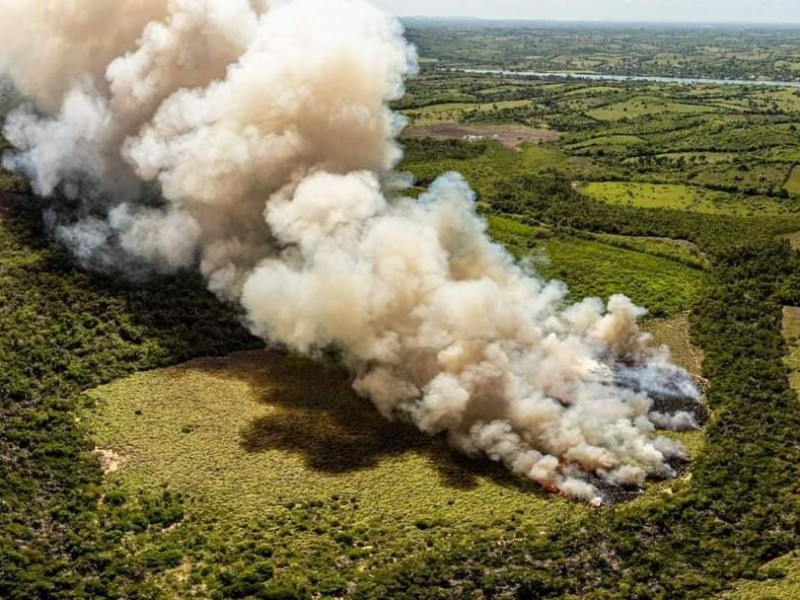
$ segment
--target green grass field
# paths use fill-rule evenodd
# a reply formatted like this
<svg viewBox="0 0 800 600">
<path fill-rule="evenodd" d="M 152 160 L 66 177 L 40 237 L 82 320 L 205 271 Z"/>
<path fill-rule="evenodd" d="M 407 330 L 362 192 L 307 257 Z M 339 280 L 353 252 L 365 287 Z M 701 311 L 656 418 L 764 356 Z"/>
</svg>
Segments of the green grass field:
<svg viewBox="0 0 800 600">
<path fill-rule="evenodd" d="M 672 160 L 678 160 L 682 159 L 688 162 L 698 162 L 708 164 L 724 164 L 732 161 L 740 155 L 728 152 L 676 152 L 657 155 L 661 157 Z"/>
<path fill-rule="evenodd" d="M 178 599 L 201 593 L 206 584 L 249 569 L 257 555 L 268 559 L 272 588 L 324 590 L 334 597 L 364 574 L 389 569 L 397 560 L 445 551 L 452 544 L 468 544 L 470 539 L 530 540 L 591 515 L 592 508 L 544 493 L 485 459 L 472 460 L 455 453 L 443 439 L 430 439 L 409 426 L 389 423 L 379 416 L 369 402 L 353 394 L 349 376 L 338 367 L 264 351 L 252 351 L 217 359 L 201 359 L 176 367 L 137 374 L 88 393 L 89 407 L 82 416 L 98 449 L 118 462 L 105 480 L 108 494 L 117 488 L 132 493 L 167 489 L 188 497 L 183 521 L 166 531 L 143 536 L 131 550 L 146 555 L 150 547 L 178 547 L 184 555 L 181 564 L 163 573 L 158 583 Z M 681 317 L 672 321 L 652 321 L 649 326 L 659 343 L 673 343 L 677 360 L 694 369 L 697 352 L 688 345 L 688 319 Z M 703 432 L 669 434 L 682 442 L 694 458 L 703 450 Z M 656 483 L 630 506 L 645 506 L 671 490 L 672 482 Z"/>
<path fill-rule="evenodd" d="M 525 107 L 532 103 L 528 100 L 514 100 L 504 101 L 500 100 L 496 102 L 480 103 L 443 103 L 404 111 L 405 115 L 411 119 L 414 124 L 419 125 L 453 121 L 459 122 L 468 114 L 473 112 L 484 113 L 499 109 Z"/>
<path fill-rule="evenodd" d="M 794 166 L 788 179 L 785 185 L 785 189 L 786 189 L 788 193 L 794 196 L 800 196 L 800 166 Z"/>
<path fill-rule="evenodd" d="M 591 173 L 592 165 L 583 159 L 570 157 L 559 148 L 551 145 L 539 145 L 526 143 L 515 149 L 505 147 L 498 141 L 487 141 L 485 152 L 475 158 L 463 159 L 436 158 L 419 162 L 405 162 L 401 164 L 401 169 L 411 172 L 422 185 L 427 185 L 443 173 L 449 171 L 456 171 L 462 174 L 481 197 L 490 196 L 496 187 L 514 176 L 536 175 L 548 170 L 555 170 L 579 177 L 587 176 Z"/>
<path fill-rule="evenodd" d="M 577 299 L 589 296 L 607 298 L 616 293 L 624 293 L 657 316 L 677 315 L 690 309 L 701 288 L 704 278 L 703 271 L 675 258 L 687 259 L 691 254 L 690 250 L 664 241 L 609 236 L 605 238 L 608 243 L 599 240 L 574 237 L 555 237 L 545 229 L 531 227 L 498 217 L 490 217 L 490 231 L 495 238 L 501 241 L 519 258 L 529 257 L 533 259 L 535 268 L 543 277 L 562 280 L 569 286 L 572 298 Z M 673 257 L 665 257 L 666 252 L 674 252 Z"/>
<path fill-rule="evenodd" d="M 764 565 L 751 579 L 737 582 L 730 591 L 724 592 L 716 600 L 795 600 L 800 597 L 800 553 L 794 552 Z"/>
<path fill-rule="evenodd" d="M 630 135 L 614 135 L 610 136 L 601 136 L 567 146 L 571 150 L 583 150 L 589 148 L 600 148 L 606 146 L 630 146 L 642 143 L 644 140 L 638 136 Z"/>
<path fill-rule="evenodd" d="M 611 204 L 648 208 L 659 208 L 680 210 L 704 214 L 745 216 L 758 214 L 771 215 L 789 213 L 799 209 L 794 201 L 781 201 L 777 199 L 754 197 L 740 197 L 732 194 L 699 187 L 682 185 L 623 182 L 592 182 L 580 187 L 580 191 L 593 199 Z"/>
<path fill-rule="evenodd" d="M 587 115 L 594 119 L 601 121 L 616 121 L 627 118 L 634 119 L 642 117 L 669 113 L 690 114 L 699 114 L 712 113 L 718 111 L 713 107 L 704 105 L 676 102 L 659 97 L 649 96 L 638 96 L 624 101 L 615 103 L 588 111 Z"/>
<path fill-rule="evenodd" d="M 663 238 L 621 236 L 608 234 L 593 234 L 591 238 L 602 243 L 669 259 L 694 267 L 702 269 L 709 266 L 709 261 L 697 247 L 688 242 Z"/>
<path fill-rule="evenodd" d="M 607 298 L 615 293 L 624 293 L 657 316 L 673 315 L 689 309 L 697 296 L 703 280 L 702 272 L 663 258 L 587 240 L 554 238 L 545 242 L 542 247 L 545 253 L 540 269 L 544 276 L 563 280 L 569 285 L 573 299 L 592 295 Z"/>
<path fill-rule="evenodd" d="M 398 558 L 425 554 L 428 548 L 446 548 L 453 540 L 479 536 L 536 536 L 587 513 L 587 507 L 549 495 L 510 475 L 492 462 L 467 459 L 453 452 L 444 439 L 431 439 L 409 426 L 386 422 L 368 401 L 354 395 L 348 375 L 337 367 L 259 351 L 196 361 L 175 368 L 139 374 L 91 392 L 96 409 L 86 413 L 97 447 L 117 453 L 123 468 L 108 476 L 108 486 L 131 490 L 168 488 L 190 496 L 186 521 L 166 536 L 190 552 L 186 564 L 166 576 L 165 582 L 182 598 L 194 588 L 183 576 L 187 570 L 199 585 L 225 555 L 250 542 L 269 547 L 276 585 L 295 587 L 343 586 L 363 572 L 388 567 Z M 201 535 L 207 542 L 194 545 Z"/>
<path fill-rule="evenodd" d="M 791 167 L 787 164 L 763 163 L 751 166 L 744 164 L 733 166 L 723 166 L 716 164 L 709 168 L 702 171 L 692 178 L 692 183 L 711 186 L 715 185 L 736 188 L 740 190 L 754 190 L 761 194 L 768 194 L 777 195 L 783 187 L 788 178 Z"/>
</svg>

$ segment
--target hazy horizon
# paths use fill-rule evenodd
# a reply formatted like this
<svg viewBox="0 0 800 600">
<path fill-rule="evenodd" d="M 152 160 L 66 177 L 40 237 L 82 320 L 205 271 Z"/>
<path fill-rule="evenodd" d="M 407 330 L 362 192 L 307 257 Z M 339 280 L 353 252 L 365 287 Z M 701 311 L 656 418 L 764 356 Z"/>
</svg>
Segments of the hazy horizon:
<svg viewBox="0 0 800 600">
<path fill-rule="evenodd" d="M 722 24 L 747 24 L 794 25 L 800 23 L 800 4 L 784 0 L 607 0 L 600 2 L 594 0 L 541 0 L 537 2 L 526 0 L 496 0 L 490 3 L 482 0 L 374 0 L 376 4 L 401 17 L 470 18 L 506 20 L 562 21 L 623 23 L 628 22 Z"/>
</svg>

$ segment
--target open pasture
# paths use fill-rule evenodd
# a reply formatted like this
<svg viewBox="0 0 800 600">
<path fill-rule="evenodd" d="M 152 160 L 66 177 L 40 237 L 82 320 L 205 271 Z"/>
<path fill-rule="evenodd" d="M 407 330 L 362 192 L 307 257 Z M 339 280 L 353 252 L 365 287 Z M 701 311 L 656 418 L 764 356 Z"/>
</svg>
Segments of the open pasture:
<svg viewBox="0 0 800 600">
<path fill-rule="evenodd" d="M 782 201 L 778 199 L 759 197 L 746 197 L 696 186 L 665 184 L 619 182 L 594 182 L 581 186 L 580 191 L 591 198 L 605 203 L 643 208 L 659 208 L 694 212 L 704 214 L 745 216 L 759 214 L 770 215 L 790 213 L 798 209 L 796 203 L 790 200 Z"/>
<path fill-rule="evenodd" d="M 404 111 L 405 116 L 409 118 L 413 124 L 418 125 L 447 122 L 459 122 L 471 115 L 506 109 L 525 107 L 532 105 L 530 100 L 508 100 L 502 101 L 479 103 L 443 103 Z"/>
<path fill-rule="evenodd" d="M 407 130 L 404 135 L 411 138 L 428 137 L 435 139 L 471 140 L 482 139 L 496 140 L 509 148 L 517 148 L 526 143 L 538 144 L 558 141 L 561 137 L 558 132 L 547 129 L 540 129 L 519 125 L 460 124 L 452 123 L 439 123 L 441 124 L 416 126 Z"/>
</svg>

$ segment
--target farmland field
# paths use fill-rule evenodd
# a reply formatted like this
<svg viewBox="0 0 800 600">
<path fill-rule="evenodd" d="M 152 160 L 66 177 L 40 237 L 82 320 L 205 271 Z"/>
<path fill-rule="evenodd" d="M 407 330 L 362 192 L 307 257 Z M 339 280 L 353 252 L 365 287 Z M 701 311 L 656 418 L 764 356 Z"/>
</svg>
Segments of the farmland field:
<svg viewBox="0 0 800 600">
<path fill-rule="evenodd" d="M 674 209 L 707 214 L 737 215 L 758 214 L 776 214 L 797 210 L 795 204 L 769 198 L 737 198 L 726 192 L 720 192 L 697 186 L 619 182 L 591 182 L 581 188 L 582 193 L 596 200 L 613 204 L 620 204 L 642 208 L 659 208 Z"/>
<path fill-rule="evenodd" d="M 386 568 L 402 557 L 424 554 L 430 549 L 444 550 L 455 541 L 478 536 L 543 535 L 554 525 L 579 518 L 588 509 L 548 495 L 513 478 L 497 465 L 461 458 L 441 439 L 431 440 L 412 427 L 392 425 L 380 417 L 369 402 L 352 393 L 348 375 L 337 367 L 258 351 L 219 359 L 201 360 L 168 370 L 138 375 L 90 393 L 97 407 L 90 417 L 97 445 L 122 456 L 123 470 L 109 477 L 110 484 L 128 490 L 156 488 L 163 483 L 193 499 L 185 507 L 189 520 L 167 536 L 167 543 L 188 549 L 187 570 L 198 586 L 212 584 L 222 573 L 246 567 L 247 559 L 236 554 L 236 547 L 252 541 L 269 548 L 275 586 L 306 589 L 324 586 L 333 595 L 364 572 Z M 182 597 L 192 590 L 174 571 L 164 576 Z M 195 545 L 194 538 L 210 536 L 211 544 Z"/>
<path fill-rule="evenodd" d="M 466 138 L 475 140 L 484 139 L 491 139 L 500 141 L 505 147 L 516 148 L 527 142 L 532 143 L 539 143 L 556 141 L 560 137 L 558 133 L 548 129 L 538 129 L 521 125 L 503 125 L 481 124 L 469 125 L 446 123 L 441 123 L 433 125 L 418 125 L 407 130 L 405 136 L 411 138 L 429 137 L 435 139 L 447 139 L 462 140 Z"/>
<path fill-rule="evenodd" d="M 618 121 L 622 119 L 634 119 L 646 116 L 651 116 L 663 114 L 698 114 L 716 112 L 715 108 L 708 105 L 671 102 L 657 97 L 636 96 L 628 100 L 587 111 L 587 116 L 600 121 Z"/>
</svg>

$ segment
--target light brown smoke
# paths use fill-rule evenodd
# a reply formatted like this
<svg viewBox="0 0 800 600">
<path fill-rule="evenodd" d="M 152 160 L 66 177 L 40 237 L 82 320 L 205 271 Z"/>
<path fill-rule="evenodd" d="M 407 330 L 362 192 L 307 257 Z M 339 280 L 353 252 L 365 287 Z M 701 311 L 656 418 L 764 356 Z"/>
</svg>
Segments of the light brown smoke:
<svg viewBox="0 0 800 600">
<path fill-rule="evenodd" d="M 651 414 L 651 402 L 644 395 L 615 384 L 610 369 L 617 363 L 657 366 L 685 378 L 635 325 L 642 312 L 622 296 L 567 305 L 563 284 L 543 282 L 521 268 L 487 236 L 485 223 L 475 212 L 474 195 L 459 175 L 444 175 L 418 200 L 407 199 L 393 170 L 402 154 L 395 140 L 404 122 L 387 105 L 403 95 L 403 79 L 415 70 L 415 58 L 398 23 L 363 0 L 152 0 L 105 2 L 101 0 L 0 0 L 2 14 L 15 16 L 0 26 L 0 67 L 35 106 L 11 114 L 4 132 L 19 150 L 4 163 L 30 174 L 39 193 L 81 200 L 77 213 L 57 206 L 48 217 L 57 236 L 88 266 L 105 269 L 168 271 L 197 265 L 219 296 L 242 303 L 254 333 L 309 354 L 334 345 L 356 377 L 355 389 L 372 399 L 385 418 L 410 420 L 428 434 L 444 433 L 467 453 L 483 453 L 519 474 L 583 500 L 601 501 L 597 484 L 641 486 L 648 475 L 671 476 L 669 460 L 683 454 L 679 446 L 655 434 L 655 423 L 692 426 L 691 417 Z"/>
<path fill-rule="evenodd" d="M 12 77 L 19 90 L 43 109 L 52 112 L 58 111 L 65 96 L 77 81 L 89 77 L 97 83 L 103 83 L 103 77 L 110 62 L 134 46 L 143 29 L 149 22 L 164 18 L 167 13 L 167 0 L 117 0 L 113 2 L 87 2 L 83 0 L 3 0 L 3 18 L 0 22 L 0 69 Z"/>
</svg>

